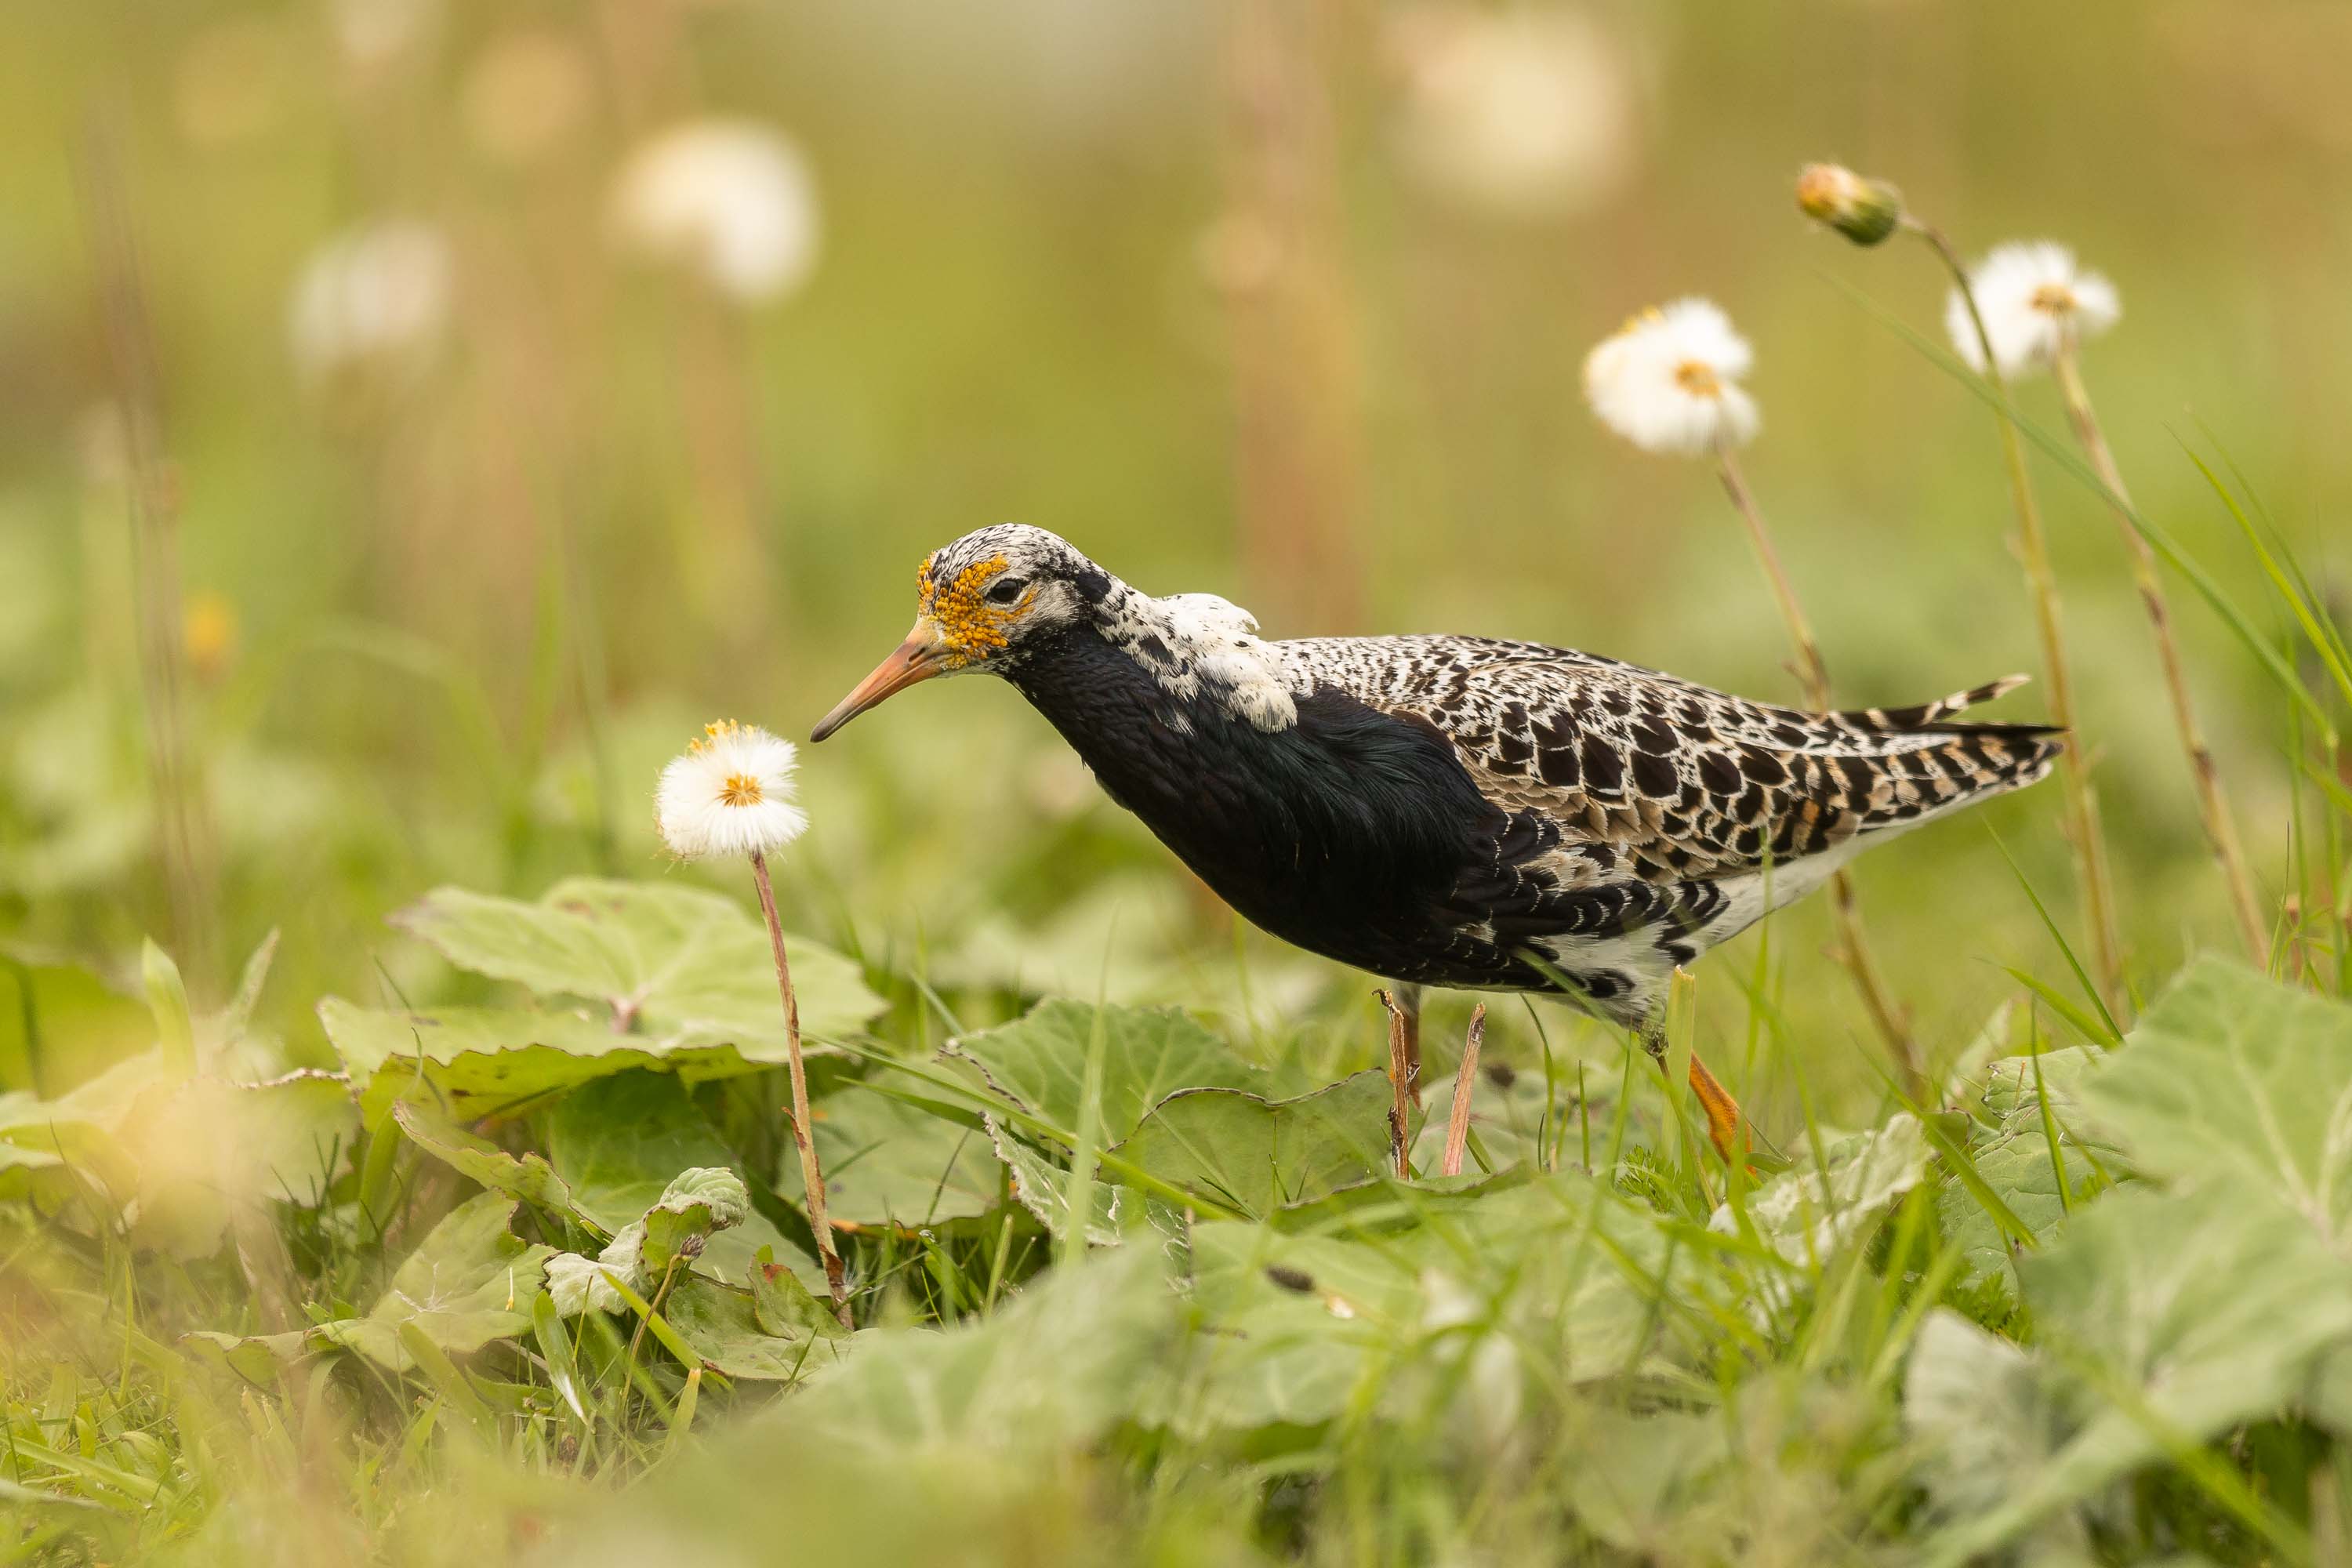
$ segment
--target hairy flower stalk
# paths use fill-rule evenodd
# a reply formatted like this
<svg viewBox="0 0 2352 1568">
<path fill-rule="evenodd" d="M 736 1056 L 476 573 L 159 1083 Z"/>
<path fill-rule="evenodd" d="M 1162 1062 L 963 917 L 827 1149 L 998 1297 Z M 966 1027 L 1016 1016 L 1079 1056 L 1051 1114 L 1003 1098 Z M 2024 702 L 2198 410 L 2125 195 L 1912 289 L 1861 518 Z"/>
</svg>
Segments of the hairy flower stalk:
<svg viewBox="0 0 2352 1568">
<path fill-rule="evenodd" d="M 795 752 L 791 743 L 758 728 L 722 720 L 706 726 L 706 733 L 663 770 L 656 796 L 656 824 L 666 843 L 681 859 L 739 855 L 749 860 L 772 947 L 785 1023 L 792 1104 L 792 1132 L 801 1164 L 808 1220 L 823 1263 L 835 1315 L 845 1329 L 851 1327 L 845 1272 L 827 1211 L 824 1181 L 814 1141 L 796 998 L 767 861 L 768 854 L 788 844 L 807 827 L 807 817 L 790 799 Z"/>
<path fill-rule="evenodd" d="M 1607 427 L 1645 451 L 1714 458 L 1723 484 L 1745 526 L 1795 647 L 1808 705 L 1820 712 L 1831 710 L 1827 670 L 1809 624 L 1735 458 L 1736 448 L 1755 435 L 1760 419 L 1752 399 L 1739 384 L 1752 363 L 1752 351 L 1719 308 L 1702 299 L 1685 299 L 1637 316 L 1591 353 L 1585 365 L 1586 392 L 1596 415 Z M 1925 1084 L 1916 1043 L 1883 980 L 1864 934 L 1851 876 L 1841 869 L 1830 881 L 1841 963 L 1847 968 L 1910 1091 Z"/>
<path fill-rule="evenodd" d="M 2206 836 L 2222 872 L 2248 954 L 2257 964 L 2265 962 L 2270 945 L 2219 771 L 2198 721 L 2173 627 L 2171 610 L 2158 574 L 2154 551 L 2128 517 L 2129 494 L 2100 426 L 2078 369 L 2076 339 L 2070 332 L 2062 337 L 2052 366 L 2073 426 L 2097 475 L 2115 498 L 2117 522 L 2131 559 L 2135 582 L 2154 634 L 2177 730 L 2189 763 Z"/>
</svg>

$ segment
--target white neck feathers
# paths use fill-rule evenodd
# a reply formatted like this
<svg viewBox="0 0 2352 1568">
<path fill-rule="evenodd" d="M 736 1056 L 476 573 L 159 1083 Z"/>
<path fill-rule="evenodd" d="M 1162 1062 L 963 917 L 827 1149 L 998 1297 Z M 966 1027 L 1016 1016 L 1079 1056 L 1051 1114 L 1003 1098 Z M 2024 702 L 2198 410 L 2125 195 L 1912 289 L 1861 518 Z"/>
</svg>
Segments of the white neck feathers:
<svg viewBox="0 0 2352 1568">
<path fill-rule="evenodd" d="M 1297 710 L 1286 665 L 1276 647 L 1256 636 L 1257 623 L 1248 612 L 1213 594 L 1184 594 L 1155 598 L 1120 584 L 1105 605 L 1104 637 L 1137 660 L 1168 693 L 1181 700 L 1204 699 L 1263 731 L 1287 729 L 1297 722 Z"/>
</svg>

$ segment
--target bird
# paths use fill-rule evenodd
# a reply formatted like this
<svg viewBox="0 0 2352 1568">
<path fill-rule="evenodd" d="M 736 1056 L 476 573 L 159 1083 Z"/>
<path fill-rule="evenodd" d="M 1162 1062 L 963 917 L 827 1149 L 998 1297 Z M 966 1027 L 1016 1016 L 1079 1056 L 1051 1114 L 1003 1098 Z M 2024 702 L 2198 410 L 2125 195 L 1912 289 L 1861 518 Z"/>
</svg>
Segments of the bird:
<svg viewBox="0 0 2352 1568">
<path fill-rule="evenodd" d="M 1279 939 L 1393 983 L 1414 1032 L 1424 986 L 1560 996 L 1632 1031 L 1663 1060 L 1663 1003 L 1675 969 L 1819 886 L 1865 847 L 2046 775 L 2064 743 L 2062 731 L 2032 723 L 1954 723 L 1953 717 L 2023 682 L 2015 675 L 1916 706 L 1815 713 L 1750 700 L 1639 666 L 1568 648 L 1476 636 L 1418 635 L 1265 639 L 1251 614 L 1214 594 L 1146 595 L 1044 528 L 1003 523 L 967 533 L 923 558 L 913 631 L 814 728 L 813 743 L 916 683 L 957 674 L 989 673 L 1009 681 L 1080 755 L 1102 787 L 1239 914 Z M 1732 1159 L 1742 1113 L 1695 1056 L 1690 1076 L 1717 1148 Z"/>
</svg>

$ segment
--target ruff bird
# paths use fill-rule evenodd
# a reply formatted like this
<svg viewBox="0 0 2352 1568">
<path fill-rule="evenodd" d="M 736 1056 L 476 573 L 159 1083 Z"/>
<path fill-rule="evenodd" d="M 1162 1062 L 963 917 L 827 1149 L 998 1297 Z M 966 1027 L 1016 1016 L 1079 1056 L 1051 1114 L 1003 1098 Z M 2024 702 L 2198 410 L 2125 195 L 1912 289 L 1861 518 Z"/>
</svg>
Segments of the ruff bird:
<svg viewBox="0 0 2352 1568">
<path fill-rule="evenodd" d="M 1423 986 L 1564 994 L 1633 1031 L 1661 1053 L 1663 999 L 1675 969 L 1817 887 L 1864 847 L 2046 774 L 2063 742 L 2043 725 L 1951 723 L 1953 714 L 2016 686 L 2016 677 L 1915 707 L 1817 713 L 1768 706 L 1594 654 L 1463 635 L 1264 640 L 1248 613 L 1211 594 L 1151 596 L 1126 584 L 1049 531 L 1006 524 L 968 533 L 923 560 L 913 632 L 814 728 L 816 742 L 900 690 L 935 677 L 984 670 L 1009 680 L 1076 750 L 1101 784 L 1239 913 L 1282 940 L 1396 983 L 1410 1021 Z M 1738 1108 L 1695 1059 L 1691 1073 L 1717 1148 L 1731 1155 Z"/>
</svg>

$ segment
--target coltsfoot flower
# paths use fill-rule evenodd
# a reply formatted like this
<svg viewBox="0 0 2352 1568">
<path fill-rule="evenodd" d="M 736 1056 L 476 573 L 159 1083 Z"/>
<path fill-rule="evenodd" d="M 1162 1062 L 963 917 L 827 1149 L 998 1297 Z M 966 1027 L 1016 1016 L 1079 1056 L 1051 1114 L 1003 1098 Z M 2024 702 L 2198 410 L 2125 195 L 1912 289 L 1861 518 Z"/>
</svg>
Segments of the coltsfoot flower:
<svg viewBox="0 0 2352 1568">
<path fill-rule="evenodd" d="M 671 852 L 682 859 L 764 855 L 788 845 L 807 827 L 807 816 L 793 801 L 792 778 L 796 763 L 793 744 L 759 728 L 724 720 L 706 726 L 706 734 L 662 770 L 656 795 L 656 826 Z"/>
<path fill-rule="evenodd" d="M 1759 426 L 1757 405 L 1738 383 L 1750 368 L 1753 353 L 1718 306 L 1695 296 L 1643 312 L 1591 351 L 1584 365 L 1585 390 L 1593 411 L 1605 426 L 1647 452 L 1694 456 L 1747 442 Z"/>
<path fill-rule="evenodd" d="M 1869 179 L 1842 165 L 1817 163 L 1803 169 L 1795 186 L 1798 206 L 1809 216 L 1862 247 L 1874 247 L 1891 236 L 1899 226 L 1905 210 L 1899 192 L 1884 182 Z"/>
<path fill-rule="evenodd" d="M 1996 363 L 2004 376 L 2015 378 L 2048 369 L 2063 349 L 2104 332 L 2121 317 L 2118 291 L 2104 275 L 2081 268 L 2070 247 L 2047 240 L 2000 245 L 1968 273 Z M 1956 288 L 1948 298 L 1946 329 L 1958 353 L 1980 374 L 1985 368 L 1982 348 L 1960 291 Z"/>
<path fill-rule="evenodd" d="M 611 230 L 619 245 L 646 258 L 687 268 L 716 290 L 743 304 L 763 303 L 788 294 L 804 281 L 815 264 L 820 233 L 814 184 L 802 154 L 791 141 L 771 127 L 750 121 L 708 121 L 683 125 L 659 134 L 633 152 L 617 178 L 611 203 Z"/>
</svg>

